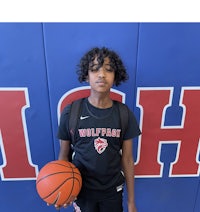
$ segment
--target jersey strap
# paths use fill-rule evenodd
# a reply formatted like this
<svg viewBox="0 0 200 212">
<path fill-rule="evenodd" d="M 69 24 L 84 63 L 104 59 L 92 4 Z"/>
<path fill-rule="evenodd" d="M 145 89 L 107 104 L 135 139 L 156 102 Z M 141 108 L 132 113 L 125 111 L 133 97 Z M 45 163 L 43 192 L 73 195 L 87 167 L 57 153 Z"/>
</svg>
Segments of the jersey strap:
<svg viewBox="0 0 200 212">
<path fill-rule="evenodd" d="M 120 102 L 116 101 L 114 102 L 117 102 L 118 107 L 119 111 L 120 117 L 121 131 L 122 129 L 120 138 L 121 144 L 122 144 L 124 137 L 125 134 L 127 129 L 128 129 L 128 122 L 129 118 L 128 115 L 129 117 L 128 113 L 129 114 L 128 110 L 129 112 L 127 105 L 124 104 Z"/>
<path fill-rule="evenodd" d="M 72 102 L 69 116 L 69 128 L 71 136 L 72 141 L 71 141 L 73 145 L 75 142 L 75 133 L 78 125 L 78 121 L 80 114 L 82 102 L 85 99 L 83 98 L 76 100 Z"/>
</svg>

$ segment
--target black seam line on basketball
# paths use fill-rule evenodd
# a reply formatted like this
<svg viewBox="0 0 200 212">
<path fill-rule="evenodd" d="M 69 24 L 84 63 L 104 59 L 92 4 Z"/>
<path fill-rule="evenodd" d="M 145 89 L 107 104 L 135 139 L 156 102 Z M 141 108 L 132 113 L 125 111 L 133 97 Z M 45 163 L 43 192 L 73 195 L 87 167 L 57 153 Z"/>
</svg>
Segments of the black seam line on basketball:
<svg viewBox="0 0 200 212">
<path fill-rule="evenodd" d="M 54 200 L 53 205 L 55 205 L 59 199 L 60 197 L 61 192 L 59 192 L 55 199 L 55 202 Z"/>
<path fill-rule="evenodd" d="M 67 203 L 68 201 L 71 196 L 72 192 L 74 188 L 74 181 L 76 180 L 73 180 L 73 183 L 71 189 L 70 194 L 67 200 L 66 201 Z M 78 181 L 78 182 L 80 181 L 76 178 L 74 178 L 74 172 L 72 172 L 73 174 L 73 179 L 77 179 Z"/>
<path fill-rule="evenodd" d="M 47 175 L 39 179 L 36 184 L 37 184 L 44 179 L 50 176 L 52 176 L 58 174 L 69 173 L 73 173 L 70 171 L 61 171 L 63 172 L 58 172 Z M 81 174 L 77 172 L 76 172 L 72 172 L 79 175 Z"/>
<path fill-rule="evenodd" d="M 68 167 L 69 169 L 69 167 L 73 169 L 76 169 L 76 167 L 73 167 L 70 163 L 69 166 L 62 164 L 61 164 L 57 162 L 50 162 L 50 164 L 56 164 L 61 166 Z"/>
<path fill-rule="evenodd" d="M 73 176 L 73 180 L 74 178 L 73 183 L 71 189 L 71 191 L 67 200 L 64 201 L 68 202 L 68 201 L 71 196 L 72 192 L 74 188 L 74 184 L 75 180 L 77 180 L 79 184 L 79 189 L 81 185 L 81 184 L 78 178 L 77 178 Z M 54 203 L 52 204 L 55 205 L 59 199 L 60 195 L 61 192 L 58 193 L 60 194 L 58 194 L 56 199 Z M 73 173 L 74 173 L 74 172 L 73 171 Z M 71 178 L 70 177 L 70 179 L 71 179 Z"/>
<path fill-rule="evenodd" d="M 73 171 L 78 168 L 76 168 L 76 167 L 71 165 L 70 163 L 69 166 L 55 162 L 51 162 L 50 164 L 54 164 L 58 165 L 69 168 L 73 169 Z"/>
<path fill-rule="evenodd" d="M 56 189 L 53 189 L 55 190 L 51 192 L 51 193 L 44 197 L 41 198 L 45 199 L 48 198 L 50 196 L 56 191 L 64 184 L 65 184 L 65 182 L 71 179 L 72 179 L 76 179 L 79 180 L 76 178 L 71 177 L 69 178 L 64 181 L 63 182 L 63 183 L 59 185 Z M 73 184 L 72 187 L 73 189 L 74 185 L 74 180 L 73 180 Z M 70 196 L 72 192 L 72 189 L 71 190 Z"/>
<path fill-rule="evenodd" d="M 76 180 L 73 180 L 73 182 L 69 196 L 67 199 L 68 200 L 65 200 L 67 203 L 68 201 L 71 196 L 74 186 L 74 181 Z M 73 177 L 70 178 L 65 181 L 65 182 L 70 179 L 76 179 L 79 183 L 80 185 L 80 183 L 78 179 L 74 177 L 74 171 L 71 173 L 73 173 Z M 71 168 L 72 168 L 72 167 L 70 164 Z M 58 201 L 57 199 L 56 203 Z M 57 187 L 57 189 L 58 189 L 58 188 Z M 55 191 L 54 190 L 54 192 L 55 192 Z"/>
</svg>

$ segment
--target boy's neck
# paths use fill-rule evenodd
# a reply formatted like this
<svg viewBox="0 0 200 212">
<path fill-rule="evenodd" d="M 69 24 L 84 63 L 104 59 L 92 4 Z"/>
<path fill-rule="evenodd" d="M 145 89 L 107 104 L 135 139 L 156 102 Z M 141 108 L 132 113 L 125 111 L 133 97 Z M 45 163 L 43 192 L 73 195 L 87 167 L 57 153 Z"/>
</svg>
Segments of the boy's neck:
<svg viewBox="0 0 200 212">
<path fill-rule="evenodd" d="M 91 95 L 88 97 L 88 99 L 89 103 L 98 108 L 103 108 L 101 109 L 105 108 L 109 108 L 112 107 L 113 103 L 111 98 L 108 96 L 95 97 Z"/>
</svg>

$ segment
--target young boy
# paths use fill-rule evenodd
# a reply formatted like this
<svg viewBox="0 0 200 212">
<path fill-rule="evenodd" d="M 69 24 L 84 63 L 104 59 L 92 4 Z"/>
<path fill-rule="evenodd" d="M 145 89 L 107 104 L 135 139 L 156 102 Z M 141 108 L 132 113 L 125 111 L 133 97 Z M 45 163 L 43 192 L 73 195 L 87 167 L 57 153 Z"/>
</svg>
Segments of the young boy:
<svg viewBox="0 0 200 212">
<path fill-rule="evenodd" d="M 120 118 L 117 103 L 110 98 L 110 90 L 114 84 L 117 86 L 128 79 L 128 75 L 121 59 L 115 52 L 107 48 L 93 48 L 84 55 L 80 61 L 79 68 L 77 72 L 79 77 L 80 82 L 88 82 L 91 87 L 90 96 L 83 100 L 81 113 L 76 132 L 76 141 L 73 147 L 74 155 L 72 161 L 80 171 L 82 176 L 83 182 L 82 189 L 75 202 L 77 211 L 86 212 L 123 212 L 122 202 L 123 196 L 122 197 L 124 181 L 126 182 L 128 197 L 128 212 L 136 212 L 136 208 L 134 198 L 134 162 L 132 154 L 132 139 L 141 133 L 133 113 L 128 108 L 128 128 L 124 135 L 122 144 L 120 138 L 121 129 L 120 122 Z M 69 160 L 69 156 L 71 141 L 71 136 L 68 123 L 70 106 L 69 104 L 62 112 L 60 122 L 58 133 L 58 137 L 61 141 L 59 156 L 58 160 Z"/>
</svg>

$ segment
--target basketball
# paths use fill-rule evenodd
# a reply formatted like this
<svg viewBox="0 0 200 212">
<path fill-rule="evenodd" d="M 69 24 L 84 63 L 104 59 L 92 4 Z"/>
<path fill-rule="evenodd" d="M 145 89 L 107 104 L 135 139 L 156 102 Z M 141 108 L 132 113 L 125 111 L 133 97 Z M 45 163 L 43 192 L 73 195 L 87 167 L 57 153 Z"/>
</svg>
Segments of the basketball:
<svg viewBox="0 0 200 212">
<path fill-rule="evenodd" d="M 36 188 L 39 195 L 43 200 L 49 204 L 55 204 L 59 206 L 61 206 L 74 200 L 75 197 L 77 197 L 80 191 L 82 184 L 82 180 L 80 172 L 75 166 L 75 165 L 70 162 L 65 161 L 61 160 L 56 160 L 48 163 L 41 169 L 37 177 L 36 182 Z"/>
</svg>

